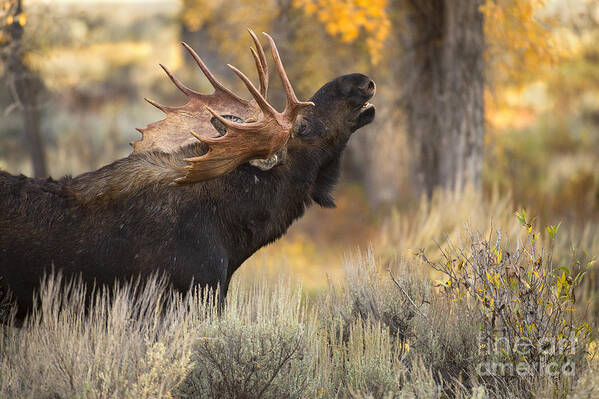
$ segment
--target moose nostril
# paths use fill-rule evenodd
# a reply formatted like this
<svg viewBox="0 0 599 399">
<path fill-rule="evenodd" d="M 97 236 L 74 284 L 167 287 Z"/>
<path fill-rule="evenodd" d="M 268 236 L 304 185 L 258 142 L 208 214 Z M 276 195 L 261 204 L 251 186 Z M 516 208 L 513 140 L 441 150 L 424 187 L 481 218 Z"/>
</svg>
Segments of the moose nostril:
<svg viewBox="0 0 599 399">
<path fill-rule="evenodd" d="M 373 95 L 375 91 L 375 84 L 373 80 L 369 79 L 367 83 L 360 86 L 360 90 L 363 94 L 368 95 Z"/>
<path fill-rule="evenodd" d="M 373 80 L 370 80 L 369 84 L 368 85 L 368 91 L 374 91 L 375 89 L 375 84 Z"/>
</svg>

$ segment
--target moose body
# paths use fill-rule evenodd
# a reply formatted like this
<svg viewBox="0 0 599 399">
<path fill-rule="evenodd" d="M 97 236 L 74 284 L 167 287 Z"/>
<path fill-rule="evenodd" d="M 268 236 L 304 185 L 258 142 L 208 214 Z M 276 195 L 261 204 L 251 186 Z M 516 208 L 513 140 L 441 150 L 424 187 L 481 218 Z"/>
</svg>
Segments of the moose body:
<svg viewBox="0 0 599 399">
<path fill-rule="evenodd" d="M 277 164 L 267 170 L 245 162 L 224 174 L 190 184 L 172 184 L 186 174 L 188 162 L 211 151 L 206 143 L 199 141 L 169 152 L 158 150 L 139 152 L 94 171 L 58 180 L 36 179 L 0 172 L 0 283 L 16 298 L 19 320 L 29 312 L 33 304 L 33 295 L 44 273 L 59 269 L 65 276 L 79 276 L 88 284 L 104 285 L 142 275 L 167 274 L 174 288 L 184 292 L 194 284 L 212 288 L 220 287 L 220 297 L 224 299 L 232 275 L 255 251 L 282 236 L 294 220 L 302 216 L 308 206 L 314 202 L 324 207 L 334 207 L 331 191 L 339 176 L 342 153 L 352 133 L 374 119 L 374 108 L 366 103 L 374 94 L 374 83 L 364 75 L 352 74 L 340 77 L 324 85 L 311 99 L 314 105 L 301 110 L 294 118 L 289 139 Z"/>
</svg>

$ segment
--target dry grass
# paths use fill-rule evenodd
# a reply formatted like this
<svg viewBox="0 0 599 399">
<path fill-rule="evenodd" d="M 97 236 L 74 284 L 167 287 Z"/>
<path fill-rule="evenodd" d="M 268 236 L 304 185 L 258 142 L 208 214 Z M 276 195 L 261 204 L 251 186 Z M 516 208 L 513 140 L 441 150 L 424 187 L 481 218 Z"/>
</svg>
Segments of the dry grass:
<svg viewBox="0 0 599 399">
<path fill-rule="evenodd" d="M 47 278 L 42 291 L 42 304 L 22 329 L 4 328 L 1 351 L 0 376 L 0 396 L 8 398 L 71 398 L 80 397 L 159 398 L 166 397 L 191 370 L 192 326 L 196 324 L 201 312 L 165 289 L 165 284 L 159 280 L 153 280 L 143 285 L 139 283 L 115 287 L 114 291 L 104 290 L 100 291 L 88 314 L 85 310 L 85 289 L 78 283 L 61 284 L 61 276 Z"/>
<path fill-rule="evenodd" d="M 338 280 L 326 280 L 324 273 L 335 265 L 307 265 L 319 250 L 305 254 L 286 240 L 253 258 L 234 278 L 224 313 L 218 315 L 210 302 L 202 302 L 197 292 L 184 297 L 170 293 L 161 279 L 100 290 L 93 305 L 87 312 L 82 287 L 76 283 L 61 284 L 60 276 L 46 280 L 42 294 L 42 304 L 22 329 L 3 327 L 0 354 L 0 397 L 39 398 L 186 398 L 203 397 L 236 398 L 394 398 L 587 397 L 596 395 L 597 360 L 584 352 L 593 353 L 596 349 L 580 339 L 575 375 L 565 376 L 481 376 L 476 367 L 490 356 L 482 351 L 478 333 L 497 334 L 484 319 L 485 313 L 470 300 L 457 300 L 435 281 L 442 273 L 443 257 L 451 247 L 472 255 L 472 248 L 487 248 L 484 256 L 476 255 L 477 267 L 493 271 L 504 266 L 493 251 L 496 230 L 501 228 L 501 251 L 512 253 L 535 232 L 539 233 L 535 245 L 553 251 L 554 266 L 584 264 L 588 259 L 581 248 L 597 254 L 598 240 L 592 226 L 579 230 L 563 225 L 554 240 L 534 226 L 529 233 L 515 218 L 508 199 L 495 196 L 488 200 L 470 192 L 463 198 L 438 194 L 429 205 L 423 202 L 415 213 L 394 212 L 376 236 L 369 251 L 346 256 Z M 582 322 L 596 297 L 597 272 L 591 268 L 581 286 L 576 289 L 576 322 Z M 305 265 L 326 282 L 306 296 L 306 289 L 298 284 L 298 272 Z M 442 271 L 437 271 L 417 256 L 422 247 L 429 261 Z M 463 225 L 486 234 L 468 237 Z M 520 257 L 510 267 L 526 267 L 525 257 Z M 549 327 L 558 332 L 560 327 L 548 319 Z M 502 291 L 502 300 L 509 300 L 510 290 Z M 569 241 L 580 243 L 572 252 Z M 494 234 L 489 246 L 489 232 Z"/>
</svg>

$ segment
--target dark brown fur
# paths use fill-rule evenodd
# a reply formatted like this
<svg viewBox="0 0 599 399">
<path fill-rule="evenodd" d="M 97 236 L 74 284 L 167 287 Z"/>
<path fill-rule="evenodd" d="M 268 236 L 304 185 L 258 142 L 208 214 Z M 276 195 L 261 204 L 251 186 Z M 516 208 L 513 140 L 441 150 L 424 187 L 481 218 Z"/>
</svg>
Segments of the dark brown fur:
<svg viewBox="0 0 599 399">
<path fill-rule="evenodd" d="M 87 283 L 110 284 L 115 280 L 166 272 L 176 290 L 185 291 L 194 283 L 213 288 L 220 284 L 223 298 L 235 270 L 258 249 L 282 236 L 294 220 L 300 217 L 313 201 L 325 207 L 334 207 L 331 191 L 338 178 L 342 152 L 352 132 L 374 119 L 374 108 L 360 108 L 374 93 L 374 83 L 364 75 L 353 74 L 340 77 L 326 84 L 312 98 L 316 106 L 303 111 L 295 124 L 285 160 L 271 170 L 263 171 L 248 164 L 242 165 L 232 172 L 216 179 L 183 186 L 173 186 L 172 181 L 183 174 L 184 158 L 201 154 L 206 150 L 201 143 L 189 146 L 173 154 L 156 152 L 132 155 L 97 170 L 73 178 L 65 177 L 57 181 L 36 179 L 0 172 L 0 274 L 5 285 L 14 295 L 18 304 L 18 318 L 22 318 L 31 308 L 33 291 L 38 287 L 42 275 L 53 268 L 67 275 L 80 275 Z"/>
</svg>

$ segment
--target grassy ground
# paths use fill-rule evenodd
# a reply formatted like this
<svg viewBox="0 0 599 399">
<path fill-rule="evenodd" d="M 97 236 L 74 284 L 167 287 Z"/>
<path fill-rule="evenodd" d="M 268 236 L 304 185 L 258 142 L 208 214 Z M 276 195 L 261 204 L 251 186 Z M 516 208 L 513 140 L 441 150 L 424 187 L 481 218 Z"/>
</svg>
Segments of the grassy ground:
<svg viewBox="0 0 599 399">
<path fill-rule="evenodd" d="M 22 330 L 4 327 L 0 350 L 0 397 L 29 398 L 172 398 L 199 397 L 232 398 L 302 398 L 567 397 L 593 398 L 599 396 L 599 364 L 595 356 L 593 320 L 597 273 L 592 266 L 592 253 L 598 253 L 597 236 L 590 227 L 576 229 L 561 225 L 558 232 L 532 221 L 530 215 L 515 216 L 508 199 L 496 196 L 483 202 L 477 194 L 469 193 L 463 199 L 441 194 L 412 212 L 393 211 L 385 220 L 383 229 L 372 234 L 370 250 L 346 252 L 342 270 L 327 281 L 326 276 L 336 266 L 318 259 L 319 248 L 304 253 L 296 235 L 260 252 L 235 276 L 225 311 L 220 315 L 195 292 L 184 298 L 168 292 L 161 281 L 121 286 L 110 292 L 100 292 L 90 313 L 84 311 L 82 290 L 77 284 L 61 285 L 56 277 L 47 279 L 42 295 L 42 306 Z M 301 286 L 297 271 L 311 262 L 308 282 L 308 288 Z M 314 284 L 318 275 L 324 283 Z M 327 261 L 337 262 L 332 254 Z"/>
</svg>

